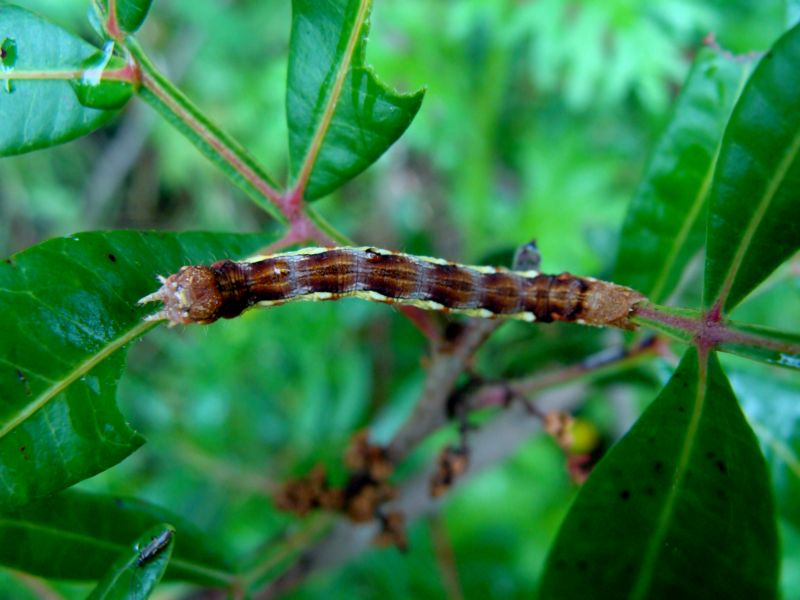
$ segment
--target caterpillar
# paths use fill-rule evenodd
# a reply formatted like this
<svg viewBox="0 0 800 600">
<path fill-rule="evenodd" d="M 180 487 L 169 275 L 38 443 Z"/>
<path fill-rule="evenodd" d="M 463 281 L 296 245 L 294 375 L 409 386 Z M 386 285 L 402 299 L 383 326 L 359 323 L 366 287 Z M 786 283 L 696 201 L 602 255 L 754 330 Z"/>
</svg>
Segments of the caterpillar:
<svg viewBox="0 0 800 600">
<path fill-rule="evenodd" d="M 258 256 L 239 262 L 223 260 L 210 265 L 185 266 L 169 277 L 159 277 L 160 289 L 142 298 L 138 303 L 163 302 L 163 309 L 145 319 L 150 320 L 167 320 L 170 324 L 211 323 L 221 318 L 234 318 L 253 305 L 274 306 L 297 300 L 318 301 L 350 297 L 484 318 L 503 318 L 542 322 L 565 321 L 600 326 L 633 327 L 628 318 L 635 304 L 646 298 L 634 290 L 608 282 L 569 274 L 547 275 L 534 270 L 513 270 L 501 267 L 467 266 L 435 258 L 410 255 L 371 247 L 312 248 L 266 256 Z"/>
</svg>

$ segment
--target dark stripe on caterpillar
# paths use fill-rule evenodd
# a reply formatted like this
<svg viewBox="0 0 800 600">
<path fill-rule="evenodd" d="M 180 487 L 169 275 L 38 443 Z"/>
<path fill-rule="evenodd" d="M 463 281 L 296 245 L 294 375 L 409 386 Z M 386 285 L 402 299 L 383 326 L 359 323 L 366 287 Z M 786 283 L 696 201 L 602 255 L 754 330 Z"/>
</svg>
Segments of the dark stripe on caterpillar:
<svg viewBox="0 0 800 600">
<path fill-rule="evenodd" d="M 486 318 L 500 317 L 543 322 L 566 321 L 631 328 L 628 317 L 634 305 L 645 298 L 638 292 L 616 284 L 568 274 L 546 275 L 533 271 L 516 271 L 498 267 L 468 266 L 433 258 L 416 256 L 369 248 L 310 248 L 237 262 L 223 260 L 208 266 L 184 266 L 176 274 L 160 279 L 163 285 L 158 291 L 143 298 L 140 302 L 163 301 L 164 309 L 148 318 L 152 320 L 167 319 L 171 324 L 210 323 L 220 318 L 232 318 L 254 305 L 272 306 L 296 300 L 331 300 L 343 297 L 359 297 L 367 300 L 416 306 L 423 309 L 446 311 Z"/>
</svg>

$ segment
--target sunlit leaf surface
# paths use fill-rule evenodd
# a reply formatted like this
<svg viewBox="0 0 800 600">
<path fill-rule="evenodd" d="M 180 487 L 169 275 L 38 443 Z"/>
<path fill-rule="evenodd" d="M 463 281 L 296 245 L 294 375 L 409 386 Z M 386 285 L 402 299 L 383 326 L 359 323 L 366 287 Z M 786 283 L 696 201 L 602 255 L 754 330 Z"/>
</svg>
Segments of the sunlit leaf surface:
<svg viewBox="0 0 800 600">
<path fill-rule="evenodd" d="M 0 4 L 0 156 L 17 154 L 65 142 L 85 134 L 97 128 L 114 113 L 83 106 L 70 85 L 70 80 L 81 80 L 84 75 L 84 61 L 98 52 L 97 48 L 22 8 Z"/>
<path fill-rule="evenodd" d="M 759 63 L 742 93 L 727 127 L 712 188 L 709 209 L 706 272 L 704 302 L 707 307 L 717 306 L 724 311 L 730 311 L 777 267 L 800 247 L 800 202 L 797 195 L 800 182 L 800 75 L 800 26 L 796 26 L 778 40 Z"/>
<path fill-rule="evenodd" d="M 305 197 L 312 199 L 325 195 L 365 169 L 393 144 L 408 126 L 421 105 L 423 90 L 406 95 L 396 93 L 379 81 L 371 69 L 364 64 L 371 0 L 352 0 L 340 1 L 292 0 L 292 24 L 287 95 L 287 115 L 289 128 L 290 168 L 292 179 L 309 176 Z"/>
<path fill-rule="evenodd" d="M 137 299 L 157 288 L 155 275 L 171 273 L 184 264 L 208 262 L 227 256 L 242 257 L 266 242 L 264 236 L 119 232 L 91 233 L 54 239 L 13 256 L 0 263 L 0 389 L 0 508 L 14 507 L 59 490 L 114 465 L 135 450 L 144 441 L 127 424 L 115 405 L 115 390 L 124 363 L 124 347 L 150 327 L 141 321 L 146 311 L 135 306 Z"/>
<path fill-rule="evenodd" d="M 694 349 L 688 351 L 667 386 L 625 437 L 602 460 L 581 491 L 562 526 L 549 557 L 541 588 L 542 599 L 586 598 L 587 590 L 613 590 L 613 597 L 636 598 L 701 598 L 716 597 L 775 598 L 778 569 L 778 546 L 773 501 L 764 458 L 714 354 L 703 363 Z"/>
</svg>

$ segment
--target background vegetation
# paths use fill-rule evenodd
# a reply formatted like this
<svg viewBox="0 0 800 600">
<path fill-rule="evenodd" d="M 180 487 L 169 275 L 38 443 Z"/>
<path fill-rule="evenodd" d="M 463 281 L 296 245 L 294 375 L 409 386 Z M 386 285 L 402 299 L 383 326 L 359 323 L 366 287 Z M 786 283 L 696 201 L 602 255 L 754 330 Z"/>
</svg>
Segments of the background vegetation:
<svg viewBox="0 0 800 600">
<path fill-rule="evenodd" d="M 618 0 L 564 2 L 378 0 L 374 7 L 368 59 L 383 79 L 406 91 L 428 86 L 425 103 L 408 131 L 374 167 L 316 206 L 330 222 L 359 242 L 473 263 L 491 262 L 532 237 L 538 238 L 545 269 L 610 276 L 623 216 L 694 54 L 712 30 L 721 46 L 737 53 L 766 49 L 786 27 L 783 1 Z M 79 487 L 148 499 L 188 518 L 215 538 L 229 556 L 260 563 L 317 525 L 274 510 L 271 498 L 278 484 L 322 461 L 335 471 L 352 432 L 367 425 L 385 441 L 408 414 L 421 386 L 426 342 L 407 320 L 386 306 L 344 300 L 327 304 L 295 304 L 209 327 L 156 331 L 132 347 L 120 388 L 120 409 L 149 442 L 124 462 Z M 131 103 L 113 125 L 65 146 L 0 161 L 0 254 L 5 256 L 49 238 L 77 231 L 118 228 L 260 232 L 274 225 L 179 135 L 142 103 Z M 577 488 L 567 472 L 564 455 L 550 438 L 526 440 L 510 458 L 477 473 L 447 495 L 440 512 L 411 524 L 408 554 L 389 549 L 372 551 L 289 592 L 291 598 L 327 597 L 331 588 L 347 597 L 528 597 L 534 592 L 547 550 Z M 164 0 L 156 3 L 139 37 L 192 99 L 255 154 L 275 174 L 286 173 L 284 101 L 290 10 L 288 1 Z M 573 326 L 509 324 L 490 340 L 477 359 L 480 373 L 500 377 L 575 361 L 608 344 L 609 332 L 577 332 Z M 676 362 L 660 359 L 588 387 L 582 412 L 588 446 L 607 447 L 625 431 L 669 376 Z M 725 362 L 740 398 L 773 459 L 775 436 L 789 438 L 800 426 L 798 375 L 726 357 Z M 800 323 L 798 263 L 781 268 L 733 317 L 795 331 Z M 90 38 L 84 0 L 17 1 Z M 784 564 L 781 583 L 788 599 L 800 586 L 800 519 L 782 520 Z M 0 586 L 21 598 L 42 596 L 40 585 L 66 597 L 81 597 L 89 588 L 74 584 L 42 583 L 3 569 Z M 457 433 L 448 429 L 419 449 L 406 468 L 428 469 L 436 452 Z M 778 461 L 773 473 L 776 483 L 800 489 L 796 447 L 793 469 Z M 183 597 L 185 587 L 162 583 L 161 597 Z M 766 395 L 775 402 L 768 409 L 758 400 Z"/>
</svg>

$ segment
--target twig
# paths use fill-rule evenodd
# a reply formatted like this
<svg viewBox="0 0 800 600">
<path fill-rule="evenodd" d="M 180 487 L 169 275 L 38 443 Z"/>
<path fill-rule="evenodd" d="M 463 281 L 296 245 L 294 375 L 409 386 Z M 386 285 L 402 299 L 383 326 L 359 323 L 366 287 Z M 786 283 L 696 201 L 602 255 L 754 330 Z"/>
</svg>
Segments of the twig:
<svg viewBox="0 0 800 600">
<path fill-rule="evenodd" d="M 388 446 L 387 455 L 390 461 L 397 464 L 403 460 L 411 450 L 425 437 L 445 424 L 447 420 L 446 406 L 460 374 L 465 371 L 473 355 L 480 346 L 499 325 L 500 321 L 484 320 L 472 320 L 450 347 L 441 347 L 434 349 L 434 353 L 422 393 L 413 413 Z"/>
<path fill-rule="evenodd" d="M 307 551 L 283 574 L 255 595 L 256 600 L 270 600 L 279 596 L 300 583 L 315 573 L 347 563 L 370 547 L 371 542 L 378 530 L 378 524 L 374 522 L 363 525 L 357 525 L 341 520 L 328 535 Z M 514 453 L 520 445 L 542 430 L 541 421 L 529 418 L 522 406 L 514 406 L 500 415 L 493 421 L 471 435 L 470 447 L 472 452 L 470 469 L 465 476 L 458 481 L 458 485 Z M 400 485 L 398 498 L 386 506 L 386 510 L 401 510 L 409 521 L 433 513 L 441 507 L 441 498 L 431 498 L 429 491 L 429 473 L 421 472 Z M 585 386 L 576 384 L 543 394 L 537 399 L 537 407 L 543 411 L 573 411 L 585 397 Z"/>
</svg>

